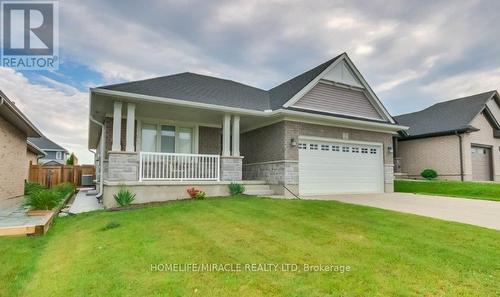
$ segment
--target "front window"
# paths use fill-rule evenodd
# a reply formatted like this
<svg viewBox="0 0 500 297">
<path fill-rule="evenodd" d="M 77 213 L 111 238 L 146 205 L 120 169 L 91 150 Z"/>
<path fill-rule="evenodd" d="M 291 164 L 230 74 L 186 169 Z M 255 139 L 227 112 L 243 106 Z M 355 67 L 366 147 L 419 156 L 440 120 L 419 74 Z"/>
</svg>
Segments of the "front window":
<svg viewBox="0 0 500 297">
<path fill-rule="evenodd" d="M 141 145 L 142 151 L 147 152 L 179 153 L 191 154 L 194 150 L 194 127 L 184 127 L 172 125 L 168 125 L 160 124 L 160 125 L 148 123 L 142 123 L 141 134 Z"/>
<path fill-rule="evenodd" d="M 151 152 L 155 152 L 156 150 L 157 126 L 153 124 L 143 124 L 142 127 L 141 141 L 142 143 L 142 151 Z"/>
<path fill-rule="evenodd" d="M 179 140 L 179 147 L 178 152 L 180 153 L 184 153 L 188 154 L 192 153 L 192 149 L 193 129 L 191 128 L 180 127 L 178 136 Z"/>
<path fill-rule="evenodd" d="M 58 160 L 62 160 L 62 152 L 56 152 L 56 159 Z"/>
<path fill-rule="evenodd" d="M 161 152 L 168 153 L 174 153 L 175 151 L 175 126 L 163 125 L 161 125 L 161 142 L 160 146 Z"/>
</svg>

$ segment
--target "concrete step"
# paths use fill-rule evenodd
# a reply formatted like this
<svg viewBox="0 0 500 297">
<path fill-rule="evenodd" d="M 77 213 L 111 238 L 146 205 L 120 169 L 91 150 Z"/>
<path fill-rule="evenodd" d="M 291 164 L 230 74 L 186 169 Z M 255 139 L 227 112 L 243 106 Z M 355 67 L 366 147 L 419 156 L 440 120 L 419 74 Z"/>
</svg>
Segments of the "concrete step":
<svg viewBox="0 0 500 297">
<path fill-rule="evenodd" d="M 245 185 L 245 191 L 253 191 L 266 190 L 270 190 L 270 189 L 269 185 L 265 184 L 247 184 L 249 185 Z"/>
<path fill-rule="evenodd" d="M 270 190 L 257 190 L 245 191 L 245 193 L 243 194 L 250 195 L 261 196 L 265 196 L 274 195 L 274 191 L 269 189 Z"/>
<path fill-rule="evenodd" d="M 266 183 L 266 181 L 260 180 L 243 180 L 239 183 L 241 183 L 245 185 L 265 185 Z"/>
</svg>

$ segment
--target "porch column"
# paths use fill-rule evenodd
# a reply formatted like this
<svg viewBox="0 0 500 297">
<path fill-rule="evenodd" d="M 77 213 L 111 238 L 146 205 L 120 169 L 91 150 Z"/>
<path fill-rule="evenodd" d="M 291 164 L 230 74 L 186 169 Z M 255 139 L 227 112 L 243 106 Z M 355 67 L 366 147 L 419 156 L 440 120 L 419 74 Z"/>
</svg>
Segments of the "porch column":
<svg viewBox="0 0 500 297">
<path fill-rule="evenodd" d="M 121 143 L 120 145 L 121 137 L 121 129 L 122 107 L 122 103 L 115 100 L 114 105 L 113 124 L 112 145 L 112 151 L 121 151 Z"/>
<path fill-rule="evenodd" d="M 135 104 L 133 103 L 127 103 L 127 115 L 126 136 L 126 151 L 129 152 L 134 152 L 134 143 L 135 121 Z"/>
<path fill-rule="evenodd" d="M 237 114 L 233 116 L 232 131 L 232 156 L 235 157 L 239 157 L 240 155 L 240 151 L 239 147 L 240 143 L 240 118 Z"/>
<path fill-rule="evenodd" d="M 223 118 L 223 143 L 222 156 L 229 156 L 231 155 L 230 146 L 230 120 L 231 118 L 229 114 L 225 114 Z"/>
</svg>

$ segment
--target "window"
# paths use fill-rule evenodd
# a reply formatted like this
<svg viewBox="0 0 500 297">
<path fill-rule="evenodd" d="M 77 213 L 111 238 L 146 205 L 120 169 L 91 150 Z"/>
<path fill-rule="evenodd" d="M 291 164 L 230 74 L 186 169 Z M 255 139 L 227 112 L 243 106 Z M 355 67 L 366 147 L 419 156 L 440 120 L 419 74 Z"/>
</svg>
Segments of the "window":
<svg viewBox="0 0 500 297">
<path fill-rule="evenodd" d="M 332 145 L 332 151 L 340 152 L 338 151 L 340 151 L 340 147 L 337 145 Z"/>
<path fill-rule="evenodd" d="M 172 125 L 160 124 L 142 123 L 141 132 L 141 147 L 142 151 L 147 152 L 179 153 L 191 154 L 195 152 L 195 128 L 191 127 L 183 127 Z"/>
<path fill-rule="evenodd" d="M 141 142 L 142 146 L 142 151 L 149 152 L 155 152 L 156 150 L 157 126 L 153 124 L 142 124 Z"/>
<path fill-rule="evenodd" d="M 160 146 L 161 152 L 170 153 L 174 153 L 175 151 L 175 126 L 163 125 L 161 125 L 161 148 Z"/>
<path fill-rule="evenodd" d="M 193 141 L 193 129 L 191 128 L 180 127 L 179 130 L 178 136 L 179 142 L 178 153 L 184 153 L 188 154 L 192 153 L 193 144 L 192 139 Z"/>
<path fill-rule="evenodd" d="M 324 151 L 329 151 L 329 145 L 322 144 L 321 146 L 321 150 Z"/>
<path fill-rule="evenodd" d="M 298 149 L 307 149 L 307 144 L 303 143 L 299 143 L 298 145 Z"/>
<path fill-rule="evenodd" d="M 352 149 L 352 153 L 359 153 L 359 148 L 357 147 L 353 147 Z"/>
<path fill-rule="evenodd" d="M 370 154 L 376 154 L 377 153 L 377 149 L 373 148 L 370 149 Z"/>
<path fill-rule="evenodd" d="M 362 148 L 361 151 L 361 153 L 366 154 L 368 153 L 368 149 L 366 148 Z"/>
<path fill-rule="evenodd" d="M 350 150 L 350 148 L 348 147 L 344 147 L 346 146 L 342 147 L 342 152 L 349 152 Z"/>
<path fill-rule="evenodd" d="M 56 151 L 56 159 L 58 160 L 62 160 L 63 159 L 62 156 L 62 152 L 58 151 L 57 153 Z"/>
<path fill-rule="evenodd" d="M 309 147 L 310 150 L 318 150 L 318 144 L 310 144 Z"/>
</svg>

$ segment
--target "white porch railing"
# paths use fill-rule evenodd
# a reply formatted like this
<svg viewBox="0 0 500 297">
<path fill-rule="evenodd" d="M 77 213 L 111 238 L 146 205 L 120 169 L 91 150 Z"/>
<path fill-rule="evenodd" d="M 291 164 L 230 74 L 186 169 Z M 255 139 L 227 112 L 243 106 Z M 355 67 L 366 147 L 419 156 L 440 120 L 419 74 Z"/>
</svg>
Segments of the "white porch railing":
<svg viewBox="0 0 500 297">
<path fill-rule="evenodd" d="M 150 152 L 140 152 L 139 169 L 139 181 L 154 180 L 168 180 L 189 181 L 193 180 L 216 181 L 220 181 L 220 160 L 219 155 L 193 154 L 160 153 Z"/>
</svg>

